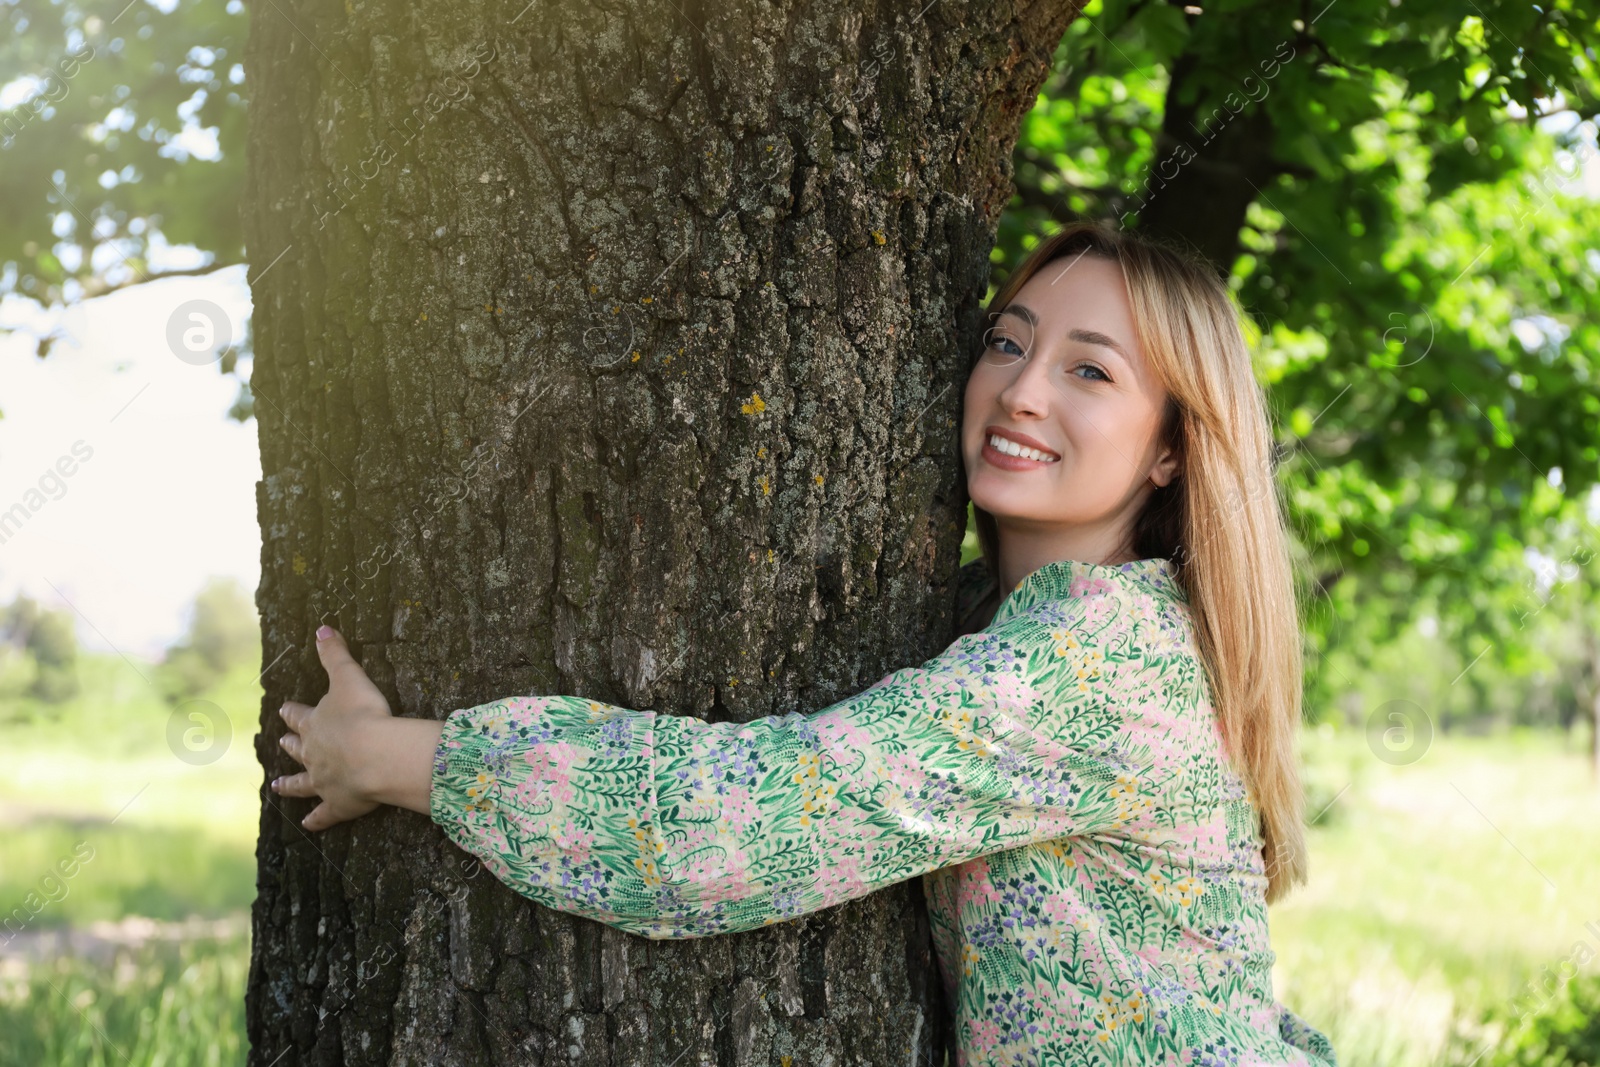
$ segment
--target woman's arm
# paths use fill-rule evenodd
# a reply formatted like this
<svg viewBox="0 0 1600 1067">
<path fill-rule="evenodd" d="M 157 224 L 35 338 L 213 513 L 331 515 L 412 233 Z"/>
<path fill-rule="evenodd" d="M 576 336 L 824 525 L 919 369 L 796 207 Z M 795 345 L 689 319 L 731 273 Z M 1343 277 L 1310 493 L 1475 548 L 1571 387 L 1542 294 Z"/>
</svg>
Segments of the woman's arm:
<svg viewBox="0 0 1600 1067">
<path fill-rule="evenodd" d="M 1198 679 L 1188 663 L 1169 671 L 1128 638 L 1133 616 L 1108 592 L 1070 605 L 1047 604 L 957 641 L 921 666 L 893 672 L 868 690 L 812 715 L 785 714 L 740 724 L 636 711 L 571 696 L 514 697 L 456 711 L 445 721 L 434 768 L 429 812 L 449 836 L 516 891 L 540 903 L 653 938 L 681 938 L 752 929 L 808 913 L 977 856 L 1069 835 L 1133 832 L 1161 816 L 1159 801 L 1172 774 L 1181 774 L 1184 754 L 1170 715 L 1187 704 L 1178 689 Z"/>
<path fill-rule="evenodd" d="M 366 750 L 369 760 L 370 796 L 380 804 L 388 804 L 428 815 L 434 753 L 444 728 L 443 721 L 408 718 L 394 718 L 386 722 L 372 724 Z"/>
</svg>

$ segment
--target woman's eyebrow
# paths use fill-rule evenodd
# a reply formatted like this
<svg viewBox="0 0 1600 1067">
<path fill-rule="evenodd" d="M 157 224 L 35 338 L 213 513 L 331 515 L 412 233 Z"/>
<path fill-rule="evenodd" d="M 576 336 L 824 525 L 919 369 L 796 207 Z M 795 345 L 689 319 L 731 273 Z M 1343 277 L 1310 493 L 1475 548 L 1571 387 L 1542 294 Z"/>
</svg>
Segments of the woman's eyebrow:
<svg viewBox="0 0 1600 1067">
<path fill-rule="evenodd" d="M 1036 327 L 1038 323 L 1038 319 L 1035 313 L 1027 307 L 1019 304 L 1010 304 L 998 314 L 1003 315 L 1011 314 L 1018 316 Z"/>
<path fill-rule="evenodd" d="M 1070 340 L 1109 348 L 1116 352 L 1127 362 L 1132 363 L 1132 359 L 1123 347 L 1113 338 L 1099 331 L 1074 328 L 1069 330 L 1067 335 Z"/>
</svg>

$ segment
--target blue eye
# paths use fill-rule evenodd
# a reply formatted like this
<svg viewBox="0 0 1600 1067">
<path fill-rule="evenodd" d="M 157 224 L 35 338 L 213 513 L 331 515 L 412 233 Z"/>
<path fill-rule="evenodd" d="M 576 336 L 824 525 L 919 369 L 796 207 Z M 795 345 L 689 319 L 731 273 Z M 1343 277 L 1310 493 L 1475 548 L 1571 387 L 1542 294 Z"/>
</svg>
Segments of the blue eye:
<svg viewBox="0 0 1600 1067">
<path fill-rule="evenodd" d="M 1095 380 L 1108 382 L 1111 380 L 1101 368 L 1092 364 L 1082 364 L 1074 370 L 1090 370 L 1095 372 L 1099 377 Z"/>
<path fill-rule="evenodd" d="M 1021 347 L 1012 339 L 1002 334 L 991 333 L 987 347 L 1002 355 L 1016 359 L 1026 354 Z M 1011 346 L 1009 351 L 1005 346 Z"/>
</svg>

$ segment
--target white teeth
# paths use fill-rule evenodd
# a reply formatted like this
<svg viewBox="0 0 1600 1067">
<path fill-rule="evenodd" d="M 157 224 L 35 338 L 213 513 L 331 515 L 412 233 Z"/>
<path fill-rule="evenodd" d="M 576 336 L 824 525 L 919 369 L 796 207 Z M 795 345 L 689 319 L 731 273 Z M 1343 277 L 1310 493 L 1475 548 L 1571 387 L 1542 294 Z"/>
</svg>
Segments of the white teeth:
<svg viewBox="0 0 1600 1067">
<path fill-rule="evenodd" d="M 1042 462 L 1053 462 L 1055 457 L 1035 449 L 1024 447 L 1009 439 L 996 435 L 990 435 L 989 444 L 997 450 L 1007 454 Z"/>
</svg>

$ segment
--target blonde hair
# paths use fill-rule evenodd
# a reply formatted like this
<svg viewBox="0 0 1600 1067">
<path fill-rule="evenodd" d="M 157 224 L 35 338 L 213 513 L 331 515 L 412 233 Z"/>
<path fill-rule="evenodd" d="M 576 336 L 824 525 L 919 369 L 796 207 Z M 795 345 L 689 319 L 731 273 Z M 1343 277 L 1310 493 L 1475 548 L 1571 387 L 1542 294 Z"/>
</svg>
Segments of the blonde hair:
<svg viewBox="0 0 1600 1067">
<path fill-rule="evenodd" d="M 1139 558 L 1168 557 L 1188 599 L 1222 737 L 1260 815 L 1269 903 L 1306 878 L 1303 809 L 1296 745 L 1302 714 L 1302 654 L 1298 611 L 1285 518 L 1273 475 L 1276 463 L 1266 397 L 1254 374 L 1239 307 L 1209 264 L 1153 240 L 1091 221 L 1073 222 L 1043 241 L 1001 285 L 989 305 L 990 317 L 1007 306 L 1034 273 L 1053 260 L 1085 254 L 1116 262 L 1122 269 L 1139 342 L 1168 396 L 1161 432 L 1164 444 L 1180 457 L 1179 474 L 1165 487 L 1156 488 L 1133 524 L 1131 547 Z M 973 504 L 980 547 L 992 575 L 998 576 L 998 530 L 993 516 Z"/>
</svg>

